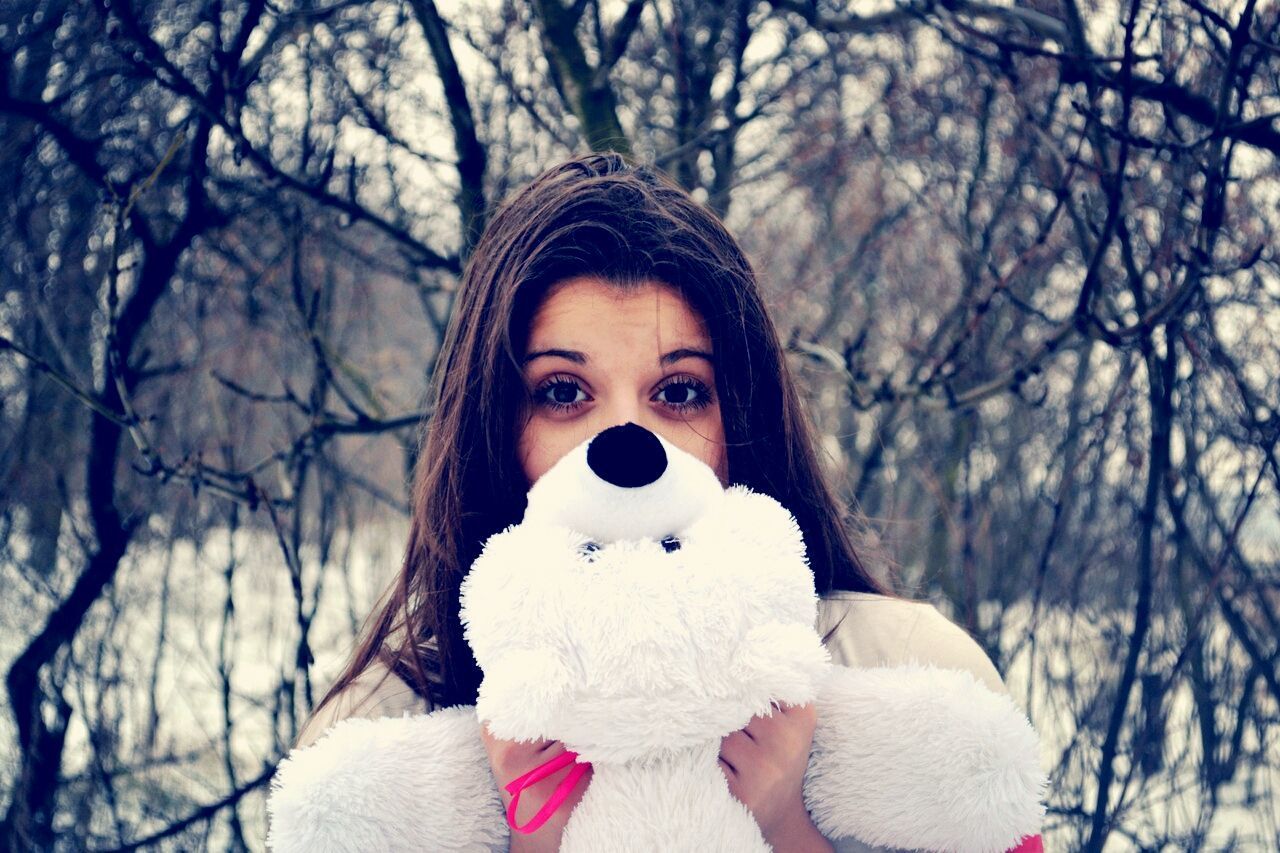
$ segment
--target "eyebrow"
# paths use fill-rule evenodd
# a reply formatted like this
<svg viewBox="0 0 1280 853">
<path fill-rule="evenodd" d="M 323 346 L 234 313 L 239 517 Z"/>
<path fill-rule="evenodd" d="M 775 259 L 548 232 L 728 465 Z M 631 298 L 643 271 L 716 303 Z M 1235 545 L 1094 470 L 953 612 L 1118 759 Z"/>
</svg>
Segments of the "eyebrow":
<svg viewBox="0 0 1280 853">
<path fill-rule="evenodd" d="M 535 359 L 546 356 L 556 356 L 564 358 L 577 364 L 586 364 L 590 358 L 584 353 L 578 351 L 555 348 L 533 351 L 526 355 L 522 362 L 525 366 Z M 702 358 L 714 366 L 714 359 L 711 353 L 685 346 L 671 351 L 661 356 L 658 361 L 660 365 L 666 365 L 674 363 L 684 358 L 693 357 Z"/>
</svg>

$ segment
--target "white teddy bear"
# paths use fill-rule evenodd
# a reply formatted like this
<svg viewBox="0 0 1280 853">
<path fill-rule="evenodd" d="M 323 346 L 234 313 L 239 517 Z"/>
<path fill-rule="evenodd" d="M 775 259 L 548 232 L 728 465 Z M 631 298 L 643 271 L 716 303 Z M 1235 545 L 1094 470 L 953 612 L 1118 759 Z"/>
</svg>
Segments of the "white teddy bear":
<svg viewBox="0 0 1280 853">
<path fill-rule="evenodd" d="M 277 852 L 362 850 L 505 851 L 510 827 L 478 733 L 483 719 L 496 737 L 512 740 L 556 739 L 594 768 L 590 784 L 564 828 L 561 851 L 769 851 L 748 809 L 732 796 L 718 760 L 721 739 L 778 704 L 815 703 L 817 723 L 804 788 L 805 803 L 823 836 L 894 848 L 1001 853 L 1040 831 L 1044 782 L 1035 732 L 1012 700 L 989 690 L 967 672 L 915 666 L 863 669 L 834 666 L 815 629 L 818 601 L 797 522 L 776 500 L 738 485 L 724 489 L 708 466 L 641 426 L 628 424 L 605 430 L 572 450 L 532 486 L 524 519 L 489 538 L 460 588 L 464 634 L 484 675 L 476 704 L 395 719 L 341 721 L 314 744 L 285 758 L 271 784 L 269 846 Z"/>
</svg>

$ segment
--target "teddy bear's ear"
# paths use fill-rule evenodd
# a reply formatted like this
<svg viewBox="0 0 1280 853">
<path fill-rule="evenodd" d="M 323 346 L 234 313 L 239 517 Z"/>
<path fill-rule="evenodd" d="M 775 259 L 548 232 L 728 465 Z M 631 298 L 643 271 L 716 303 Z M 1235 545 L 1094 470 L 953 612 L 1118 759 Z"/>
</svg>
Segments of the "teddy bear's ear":
<svg viewBox="0 0 1280 853">
<path fill-rule="evenodd" d="M 572 569 L 579 561 L 583 537 L 564 528 L 522 525 L 511 527 L 489 538 L 461 584 L 459 617 L 463 625 L 464 635 L 480 667 L 487 670 L 491 662 L 507 650 L 515 634 L 527 645 L 538 644 L 554 634 L 554 627 L 563 622 L 559 611 L 566 585 L 572 583 Z"/>
<path fill-rule="evenodd" d="M 726 490 L 722 513 L 714 523 L 703 529 L 717 535 L 713 539 L 715 551 L 737 585 L 756 599 L 770 601 L 772 618 L 812 625 L 815 619 L 818 600 L 802 534 L 796 521 L 788 510 L 771 497 L 736 484 Z"/>
<path fill-rule="evenodd" d="M 734 485 L 726 489 L 722 510 L 734 529 L 736 536 L 753 550 L 777 559 L 805 560 L 805 546 L 802 533 L 793 515 L 774 498 L 741 485 Z"/>
</svg>

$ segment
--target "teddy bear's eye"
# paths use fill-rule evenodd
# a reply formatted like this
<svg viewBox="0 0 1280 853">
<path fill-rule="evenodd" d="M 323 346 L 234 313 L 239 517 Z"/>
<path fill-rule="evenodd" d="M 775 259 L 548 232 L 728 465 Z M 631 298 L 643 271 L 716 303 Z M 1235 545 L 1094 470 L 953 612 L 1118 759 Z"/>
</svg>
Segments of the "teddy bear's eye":
<svg viewBox="0 0 1280 853">
<path fill-rule="evenodd" d="M 673 535 L 661 539 L 661 543 L 665 551 L 669 553 L 680 549 L 681 545 L 680 540 Z"/>
<path fill-rule="evenodd" d="M 590 559 L 594 559 L 593 554 L 600 549 L 600 544 L 588 540 L 579 547 L 579 552 Z"/>
</svg>

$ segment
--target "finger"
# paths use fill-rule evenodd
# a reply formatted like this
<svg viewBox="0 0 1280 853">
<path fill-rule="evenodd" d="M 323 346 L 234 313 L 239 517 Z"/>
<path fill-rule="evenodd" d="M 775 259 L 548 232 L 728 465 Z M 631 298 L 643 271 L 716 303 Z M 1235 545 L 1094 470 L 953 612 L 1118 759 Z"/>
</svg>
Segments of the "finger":
<svg viewBox="0 0 1280 853">
<path fill-rule="evenodd" d="M 736 780 L 737 774 L 736 767 L 728 761 L 722 755 L 719 759 L 719 763 L 726 774 L 730 781 Z"/>
<path fill-rule="evenodd" d="M 799 734 L 811 737 L 816 730 L 817 720 L 816 710 L 811 702 L 805 705 L 792 707 L 785 714 L 785 722 L 789 729 Z"/>
<path fill-rule="evenodd" d="M 752 749 L 756 742 L 752 736 L 744 730 L 740 730 L 722 738 L 721 746 L 721 752 L 728 750 L 740 755 Z"/>
<path fill-rule="evenodd" d="M 750 761 L 752 753 L 757 747 L 747 738 L 730 735 L 721 741 L 720 756 L 732 764 L 735 768 L 741 766 Z"/>
<path fill-rule="evenodd" d="M 808 703 L 801 705 L 789 705 L 783 704 L 778 706 L 779 712 L 770 717 L 763 719 L 764 724 L 780 725 L 786 727 L 791 727 L 815 720 L 816 712 L 813 703 Z"/>
<path fill-rule="evenodd" d="M 789 710 L 792 706 L 779 702 L 775 701 L 771 703 L 769 713 L 761 718 L 767 721 L 775 721 L 785 717 Z"/>
<path fill-rule="evenodd" d="M 566 751 L 563 745 L 556 741 L 547 741 L 527 742 L 493 739 L 487 746 L 494 759 L 494 766 L 502 771 L 507 777 L 504 781 L 516 778 L 551 760 L 562 752 Z M 553 781 L 560 775 L 567 775 L 569 768 L 561 769 L 529 787 L 531 793 Z"/>
<path fill-rule="evenodd" d="M 743 731 L 752 740 L 768 739 L 769 733 L 772 730 L 779 724 L 781 715 L 775 714 L 771 716 L 754 716 Z"/>
<path fill-rule="evenodd" d="M 526 803 L 534 804 L 534 810 L 529 814 L 531 818 L 558 788 L 560 784 L 574 769 L 575 765 L 570 764 L 555 771 L 544 778 L 525 787 L 521 804 L 521 809 L 525 808 Z M 542 756 L 537 756 L 532 761 L 532 765 L 522 768 L 516 775 L 523 775 L 542 763 Z M 506 792 L 504 787 L 504 802 L 509 802 L 512 795 Z M 583 777 L 590 776 L 590 767 Z"/>
<path fill-rule="evenodd" d="M 572 771 L 572 767 L 564 767 L 538 782 L 524 788 L 516 816 L 517 823 L 526 823 L 538 813 L 558 788 L 560 784 Z M 509 804 L 515 795 L 505 791 L 505 785 L 502 794 L 504 804 Z M 580 791 L 582 786 L 577 786 Z"/>
<path fill-rule="evenodd" d="M 558 742 L 541 738 L 532 741 L 526 740 L 508 740 L 497 736 L 492 732 L 488 721 L 483 721 L 481 728 L 481 738 L 492 745 L 503 745 L 514 751 L 537 753 Z"/>
<path fill-rule="evenodd" d="M 544 739 L 530 741 L 526 740 L 516 741 L 497 741 L 506 745 L 510 755 L 515 756 L 521 761 L 526 762 L 554 757 L 557 741 L 548 741 Z"/>
</svg>

